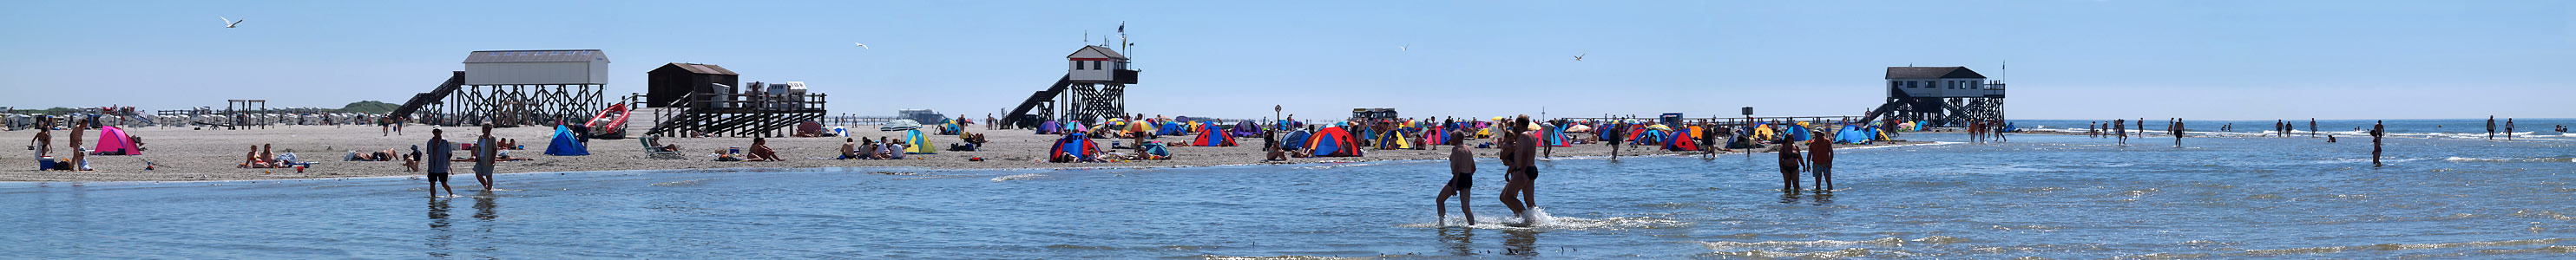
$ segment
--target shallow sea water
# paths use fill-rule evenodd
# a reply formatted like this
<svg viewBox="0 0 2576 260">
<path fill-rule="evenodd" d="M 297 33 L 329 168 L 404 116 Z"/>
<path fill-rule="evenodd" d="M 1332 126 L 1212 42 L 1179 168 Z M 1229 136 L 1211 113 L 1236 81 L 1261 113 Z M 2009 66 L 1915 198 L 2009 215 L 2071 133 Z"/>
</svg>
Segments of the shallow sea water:
<svg viewBox="0 0 2576 260">
<path fill-rule="evenodd" d="M 161 183 L 0 183 L 0 251 L 12 258 L 1185 258 L 1277 257 L 1484 258 L 1853 258 L 1988 259 L 2030 257 L 2060 259 L 2419 258 L 2562 258 L 2576 254 L 2576 141 L 2493 142 L 2452 138 L 2390 138 L 2388 167 L 2370 167 L 2367 138 L 2325 144 L 2321 138 L 2190 138 L 2178 149 L 2168 139 L 2147 138 L 2125 147 L 2085 136 L 2020 135 L 2008 143 L 1956 143 L 1837 151 L 1837 192 L 1783 195 L 1772 154 L 1695 157 L 1569 158 L 1543 162 L 1537 200 L 1550 218 L 1531 228 L 1499 225 L 1510 212 L 1498 203 L 1499 163 L 1484 159 L 1471 202 L 1482 225 L 1439 224 L 1431 199 L 1446 177 L 1446 162 L 1397 162 L 1145 169 L 954 171 L 911 169 L 820 169 L 502 174 L 502 191 L 429 199 L 420 180 L 399 178 Z M 1905 139 L 1963 142 L 1957 134 L 1916 133 Z"/>
</svg>

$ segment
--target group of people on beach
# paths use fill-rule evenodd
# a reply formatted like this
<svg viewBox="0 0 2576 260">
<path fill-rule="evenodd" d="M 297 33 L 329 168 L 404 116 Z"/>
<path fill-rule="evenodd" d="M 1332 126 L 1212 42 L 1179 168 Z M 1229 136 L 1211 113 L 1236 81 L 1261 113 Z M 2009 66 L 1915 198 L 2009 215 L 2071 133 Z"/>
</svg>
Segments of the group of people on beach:
<svg viewBox="0 0 2576 260">
<path fill-rule="evenodd" d="M 903 159 L 908 144 L 896 140 L 890 137 L 881 137 L 872 139 L 866 139 L 846 138 L 840 149 L 842 153 L 837 159 Z"/>
<path fill-rule="evenodd" d="M 50 170 L 79 171 L 88 171 L 93 170 L 89 165 L 87 156 L 90 155 L 79 147 L 84 145 L 82 137 L 86 129 L 92 128 L 86 119 L 79 119 L 75 118 L 67 127 L 71 130 L 66 147 L 71 148 L 69 161 L 56 161 Z M 39 126 L 39 132 L 31 139 L 28 149 L 34 151 L 35 158 L 41 159 L 49 157 L 52 151 L 52 132 L 53 126 Z M 40 122 L 50 122 L 45 119 L 39 119 Z"/>
</svg>

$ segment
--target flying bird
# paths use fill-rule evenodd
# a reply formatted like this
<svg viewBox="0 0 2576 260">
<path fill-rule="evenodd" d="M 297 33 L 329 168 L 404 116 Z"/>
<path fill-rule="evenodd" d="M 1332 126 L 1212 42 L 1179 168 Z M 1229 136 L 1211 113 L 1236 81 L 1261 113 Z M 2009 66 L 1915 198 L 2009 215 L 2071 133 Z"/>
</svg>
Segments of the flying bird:
<svg viewBox="0 0 2576 260">
<path fill-rule="evenodd" d="M 1575 61 L 1582 61 L 1586 54 L 1579 54 L 1575 56 L 1574 57 Z"/>
<path fill-rule="evenodd" d="M 225 28 L 236 28 L 237 25 L 243 21 L 247 20 L 232 20 L 228 18 L 219 16 L 219 19 L 221 19 L 225 22 L 226 26 Z"/>
<path fill-rule="evenodd" d="M 862 43 L 854 43 L 855 45 L 859 47 L 863 47 L 863 49 L 873 49 L 868 46 Z"/>
<path fill-rule="evenodd" d="M 1406 45 L 1399 46 L 1399 50 L 1402 51 L 1409 51 L 1409 45 L 1410 44 Z"/>
</svg>

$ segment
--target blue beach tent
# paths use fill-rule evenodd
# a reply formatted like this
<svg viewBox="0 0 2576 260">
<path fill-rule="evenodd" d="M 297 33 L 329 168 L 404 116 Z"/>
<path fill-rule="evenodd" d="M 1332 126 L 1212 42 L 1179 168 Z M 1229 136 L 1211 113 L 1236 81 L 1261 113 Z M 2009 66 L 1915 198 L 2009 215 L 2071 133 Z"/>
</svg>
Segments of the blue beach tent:
<svg viewBox="0 0 2576 260">
<path fill-rule="evenodd" d="M 564 126 L 558 125 L 555 130 L 554 136 L 544 153 L 548 155 L 559 156 L 582 156 L 589 155 L 584 144 L 581 143 L 576 135 Z"/>
</svg>

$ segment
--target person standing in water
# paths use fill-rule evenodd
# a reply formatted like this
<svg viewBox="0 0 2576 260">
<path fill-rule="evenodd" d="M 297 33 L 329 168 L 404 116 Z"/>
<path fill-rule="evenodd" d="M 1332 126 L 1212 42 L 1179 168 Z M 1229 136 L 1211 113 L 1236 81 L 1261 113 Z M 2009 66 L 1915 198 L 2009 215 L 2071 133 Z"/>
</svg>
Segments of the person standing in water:
<svg viewBox="0 0 2576 260">
<path fill-rule="evenodd" d="M 2317 125 L 2315 117 L 2311 119 L 2308 125 L 2310 126 L 2311 134 L 2312 137 L 2319 135 Z"/>
<path fill-rule="evenodd" d="M 493 125 L 487 122 L 480 125 L 482 136 L 478 138 L 475 149 L 476 155 L 474 169 L 476 179 L 485 191 L 493 190 L 494 181 L 492 177 L 497 158 L 498 149 L 495 138 L 491 134 Z"/>
<path fill-rule="evenodd" d="M 1453 195 L 1458 197 L 1460 212 L 1465 215 L 1468 225 L 1476 225 L 1475 218 L 1469 206 L 1469 190 L 1472 185 L 1472 179 L 1476 169 L 1472 150 L 1461 145 L 1452 145 L 1450 157 L 1453 176 L 1441 189 L 1435 200 L 1435 206 L 1442 225 L 1446 224 L 1446 200 Z M 1451 131 L 1455 134 L 1463 134 L 1465 131 Z"/>
<path fill-rule="evenodd" d="M 1811 141 L 1808 156 L 1810 163 L 1809 171 L 1815 183 L 1815 189 L 1820 192 L 1829 192 L 1834 191 L 1831 172 L 1833 155 L 1831 151 L 1833 143 L 1824 138 L 1816 138 Z"/>
<path fill-rule="evenodd" d="M 432 139 L 427 141 L 428 151 L 422 160 L 427 161 L 426 178 L 432 186 L 431 193 L 432 197 L 437 197 L 439 189 L 445 189 L 451 195 L 455 195 L 449 183 L 452 155 L 455 146 L 448 141 L 443 139 L 443 130 L 432 128 Z"/>
<path fill-rule="evenodd" d="M 2493 140 L 2495 136 L 2497 131 L 2496 126 L 2495 117 L 2491 115 L 2489 119 L 2486 120 L 2486 130 L 2488 134 L 2487 139 Z"/>
<path fill-rule="evenodd" d="M 1534 156 L 1523 156 L 1535 154 L 1537 137 L 1526 133 L 1529 123 L 1525 115 L 1514 120 L 1502 121 L 1504 133 L 1496 133 L 1496 137 L 1502 141 L 1503 151 L 1497 154 L 1506 167 L 1506 184 L 1501 190 L 1499 200 L 1517 216 L 1523 218 L 1525 224 L 1529 216 L 1528 212 L 1534 208 L 1534 203 L 1525 202 L 1520 195 L 1534 180 L 1534 175 L 1524 172 L 1532 169 L 1525 166 L 1531 164 Z"/>
<path fill-rule="evenodd" d="M 2168 131 L 2175 137 L 2175 146 L 2179 148 L 2183 147 L 2181 142 L 2185 132 L 2183 120 L 2179 118 L 2173 118 Z"/>
<path fill-rule="evenodd" d="M 2382 147 L 2382 138 L 2384 135 L 2384 121 L 2376 121 L 2368 133 L 2372 136 L 2373 147 L 2372 145 L 2372 160 L 2374 167 L 2380 167 L 2384 165 L 2381 163 Z"/>
<path fill-rule="evenodd" d="M 1799 155 L 1796 148 L 1798 145 L 1790 138 L 1781 138 L 1775 142 L 1777 145 L 1775 152 L 1778 157 L 1781 172 L 1784 184 L 1784 193 L 1788 193 L 1792 194 L 1797 193 L 1799 184 L 1798 175 L 1801 164 L 1806 163 Z"/>
<path fill-rule="evenodd" d="M 1512 136 L 1512 139 L 1520 139 L 1520 144 L 1515 144 L 1516 149 L 1512 149 L 1512 160 L 1520 160 L 1520 205 L 1533 212 L 1538 211 L 1538 144 L 1543 144 L 1540 140 L 1539 129 L 1530 129 L 1530 124 L 1533 124 L 1529 116 L 1520 116 L 1520 123 L 1516 126 L 1523 126 L 1517 133 L 1521 136 Z M 1530 216 L 1522 216 L 1522 219 L 1530 219 Z"/>
<path fill-rule="evenodd" d="M 1624 122 L 1615 122 L 1608 125 L 1607 130 L 1603 130 L 1608 134 L 1605 143 L 1611 150 L 1611 161 L 1615 163 L 1618 159 L 1620 143 L 1625 141 L 1624 135 L 1627 124 Z"/>
<path fill-rule="evenodd" d="M 2504 133 L 2509 141 L 2514 139 L 2514 135 L 2515 124 L 2512 118 L 2507 118 L 2504 130 L 2505 129 Z"/>
<path fill-rule="evenodd" d="M 2111 124 L 2116 134 L 2117 139 L 2119 145 L 2126 145 L 2125 141 L 2127 136 L 2127 123 L 2125 119 L 2115 119 Z M 2139 129 L 2143 131 L 2143 128 Z"/>
</svg>

